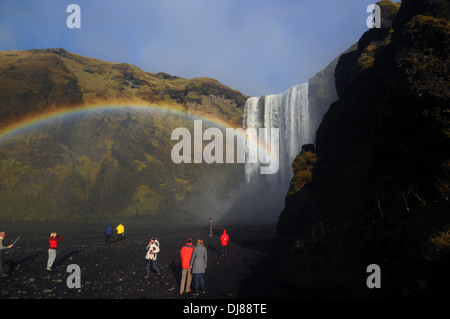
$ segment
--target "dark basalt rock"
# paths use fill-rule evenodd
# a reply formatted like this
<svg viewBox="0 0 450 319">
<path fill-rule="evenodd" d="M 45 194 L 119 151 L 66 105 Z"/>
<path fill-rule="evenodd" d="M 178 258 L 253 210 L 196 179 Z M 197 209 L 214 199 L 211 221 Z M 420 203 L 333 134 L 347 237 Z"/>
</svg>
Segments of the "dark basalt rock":
<svg viewBox="0 0 450 319">
<path fill-rule="evenodd" d="M 393 28 L 372 29 L 366 32 L 358 42 L 357 50 L 341 55 L 335 71 L 336 87 L 339 100 L 331 105 L 318 130 L 315 144 L 317 160 L 311 170 L 311 181 L 287 197 L 285 209 L 281 214 L 277 228 L 280 235 L 288 243 L 297 247 L 289 264 L 302 266 L 298 269 L 287 271 L 287 285 L 301 296 L 337 297 L 366 296 L 389 297 L 402 295 L 404 288 L 411 292 L 408 296 L 438 296 L 446 290 L 436 277 L 444 276 L 442 265 L 448 264 L 448 250 L 437 258 L 433 241 L 446 232 L 450 224 L 448 194 L 450 143 L 449 117 L 450 93 L 448 1 L 404 1 L 392 23 Z M 369 292 L 364 283 L 364 268 L 376 260 L 384 271 L 386 289 Z M 425 289 L 408 289 L 420 278 L 426 278 Z M 380 5 L 385 7 L 390 1 L 380 1 Z M 431 258 L 437 263 L 427 264 L 427 258 Z M 331 271 L 335 276 L 324 280 Z M 408 265 L 408 272 L 401 265 Z M 296 285 L 292 282 L 305 283 Z"/>
</svg>

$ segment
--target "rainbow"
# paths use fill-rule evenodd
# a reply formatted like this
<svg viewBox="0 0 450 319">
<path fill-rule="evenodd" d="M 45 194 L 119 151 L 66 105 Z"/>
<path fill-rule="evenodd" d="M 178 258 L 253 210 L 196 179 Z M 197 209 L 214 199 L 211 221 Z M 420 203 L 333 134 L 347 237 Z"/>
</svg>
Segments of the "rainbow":
<svg viewBox="0 0 450 319">
<path fill-rule="evenodd" d="M 58 107 L 57 109 L 49 110 L 36 114 L 28 115 L 12 124 L 6 126 L 0 129 L 0 143 L 26 130 L 57 119 L 64 118 L 71 115 L 80 115 L 86 112 L 91 111 L 125 110 L 146 110 L 166 112 L 170 114 L 176 114 L 203 120 L 209 124 L 213 124 L 223 129 L 231 127 L 231 123 L 212 115 L 196 112 L 187 112 L 184 108 L 174 105 L 151 104 L 139 102 L 121 101 L 109 101 L 101 103 L 88 105 L 83 105 L 67 107 Z M 271 149 L 264 145 L 260 145 L 258 139 L 250 142 L 256 144 L 257 148 L 262 150 L 268 155 L 279 162 L 278 154 L 272 154 Z"/>
<path fill-rule="evenodd" d="M 207 115 L 197 112 L 187 112 L 184 108 L 173 106 L 149 104 L 134 102 L 109 102 L 107 103 L 75 106 L 69 107 L 58 107 L 57 109 L 49 110 L 36 114 L 27 115 L 11 124 L 8 124 L 0 128 L 0 142 L 10 137 L 28 129 L 53 120 L 73 115 L 80 115 L 86 112 L 91 111 L 124 110 L 145 110 L 166 112 L 170 114 L 176 114 L 201 119 L 209 123 L 217 125 L 222 128 L 230 127 L 230 123 L 215 116 Z"/>
</svg>

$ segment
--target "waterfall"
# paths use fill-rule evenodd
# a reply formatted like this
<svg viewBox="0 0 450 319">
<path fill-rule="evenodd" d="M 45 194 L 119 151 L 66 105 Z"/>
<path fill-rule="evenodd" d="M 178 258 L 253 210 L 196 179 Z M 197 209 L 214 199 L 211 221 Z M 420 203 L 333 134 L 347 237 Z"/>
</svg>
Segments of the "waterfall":
<svg viewBox="0 0 450 319">
<path fill-rule="evenodd" d="M 292 164 L 304 144 L 315 144 L 316 132 L 325 114 L 332 103 L 339 99 L 336 91 L 334 74 L 340 55 L 306 83 L 293 86 L 283 93 L 249 98 L 246 102 L 244 111 L 243 128 L 279 128 L 279 171 L 272 175 L 264 175 L 260 174 L 259 164 L 245 163 L 245 183 L 237 188 L 240 195 L 229 215 L 230 219 L 241 220 L 245 218 L 250 222 L 259 222 L 263 221 L 276 222 L 280 213 L 284 208 L 285 200 L 293 175 Z M 356 43 L 342 53 L 351 52 L 357 48 Z"/>
<path fill-rule="evenodd" d="M 280 176 L 259 176 L 258 164 L 246 164 L 246 179 L 248 183 L 255 179 L 259 181 L 264 178 L 273 182 L 275 180 L 282 184 L 277 186 L 289 186 L 289 182 L 292 177 L 292 170 L 291 165 L 295 158 L 299 153 L 302 145 L 313 142 L 312 126 L 309 119 L 308 83 L 304 83 L 292 87 L 282 94 L 267 95 L 259 97 L 252 97 L 247 100 L 244 111 L 244 121 L 243 125 L 244 129 L 251 128 L 279 128 L 280 137 L 279 144 L 279 152 L 280 170 L 275 174 Z M 285 192 L 282 196 L 284 201 Z"/>
<path fill-rule="evenodd" d="M 295 158 L 300 152 L 302 145 L 314 142 L 316 126 L 310 123 L 308 93 L 310 84 L 304 83 L 292 87 L 282 94 L 267 95 L 259 97 L 252 97 L 247 100 L 245 106 L 243 124 L 243 129 L 254 128 L 279 128 L 279 170 L 274 174 L 261 174 L 260 169 L 261 163 L 252 164 L 246 162 L 245 167 L 246 182 L 239 186 L 239 193 L 240 197 L 236 200 L 233 208 L 227 216 L 231 220 L 236 220 L 240 222 L 262 223 L 266 222 L 273 223 L 277 221 L 279 214 L 284 208 L 286 195 L 293 175 L 292 164 Z"/>
</svg>

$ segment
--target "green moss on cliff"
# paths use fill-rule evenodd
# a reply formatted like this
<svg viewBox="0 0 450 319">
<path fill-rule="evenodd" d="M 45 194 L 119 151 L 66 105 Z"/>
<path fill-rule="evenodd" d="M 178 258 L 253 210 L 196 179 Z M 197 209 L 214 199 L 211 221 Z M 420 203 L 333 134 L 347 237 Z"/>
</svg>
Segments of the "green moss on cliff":
<svg viewBox="0 0 450 319">
<path fill-rule="evenodd" d="M 288 196 L 292 195 L 296 193 L 302 189 L 306 184 L 312 180 L 312 170 L 314 165 L 317 161 L 317 157 L 313 145 L 303 146 L 301 153 L 295 159 L 292 166 L 294 175 L 291 181 Z"/>
</svg>

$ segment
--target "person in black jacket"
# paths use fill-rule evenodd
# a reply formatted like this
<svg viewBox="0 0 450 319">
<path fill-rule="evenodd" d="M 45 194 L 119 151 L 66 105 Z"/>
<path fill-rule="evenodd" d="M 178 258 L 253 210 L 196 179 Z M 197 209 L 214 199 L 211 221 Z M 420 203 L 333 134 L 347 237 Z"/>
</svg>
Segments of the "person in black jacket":
<svg viewBox="0 0 450 319">
<path fill-rule="evenodd" d="M 3 264 L 1 258 L 2 251 L 5 249 L 8 249 L 13 247 L 13 244 L 12 244 L 8 246 L 4 246 L 3 243 L 4 237 L 6 236 L 4 231 L 1 231 L 0 234 L 0 277 L 6 277 L 9 275 L 3 272 Z"/>
</svg>

